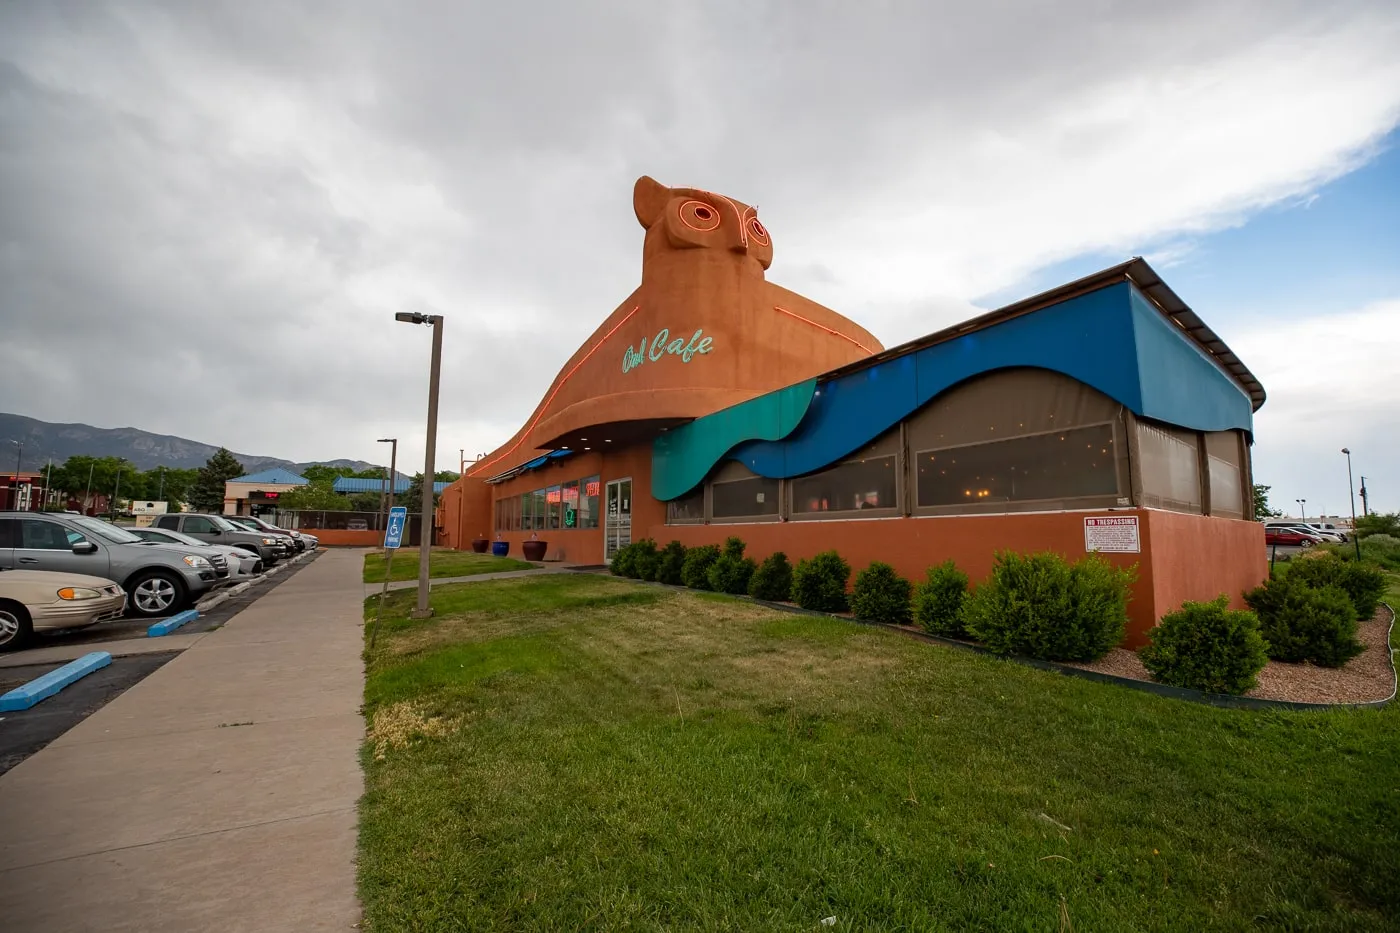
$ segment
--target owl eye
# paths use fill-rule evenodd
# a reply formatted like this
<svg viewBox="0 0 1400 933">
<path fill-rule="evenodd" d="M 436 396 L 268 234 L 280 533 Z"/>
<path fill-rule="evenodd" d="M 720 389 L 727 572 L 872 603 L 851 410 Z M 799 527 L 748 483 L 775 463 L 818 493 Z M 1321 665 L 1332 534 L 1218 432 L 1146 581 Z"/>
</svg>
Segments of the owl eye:
<svg viewBox="0 0 1400 933">
<path fill-rule="evenodd" d="M 768 232 L 764 226 L 755 218 L 750 219 L 748 223 L 748 234 L 763 246 L 768 246 L 770 242 Z"/>
<path fill-rule="evenodd" d="M 695 200 L 683 202 L 679 209 L 679 218 L 687 226 L 698 231 L 705 232 L 713 231 L 720 225 L 721 217 L 718 210 L 711 205 Z"/>
</svg>

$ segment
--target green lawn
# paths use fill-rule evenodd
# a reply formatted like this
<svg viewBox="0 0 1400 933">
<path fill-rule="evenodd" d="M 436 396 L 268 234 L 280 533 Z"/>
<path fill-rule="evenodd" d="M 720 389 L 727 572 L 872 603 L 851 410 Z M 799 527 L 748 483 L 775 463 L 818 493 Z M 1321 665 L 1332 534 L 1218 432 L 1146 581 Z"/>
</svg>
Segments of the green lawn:
<svg viewBox="0 0 1400 933">
<path fill-rule="evenodd" d="M 430 559 L 430 577 L 450 577 L 530 569 L 535 565 L 514 559 L 434 547 Z M 417 580 L 420 564 L 420 554 L 417 548 L 402 548 L 393 558 L 391 581 Z M 363 577 L 364 583 L 379 583 L 385 580 L 385 555 L 377 552 L 366 556 Z"/>
<path fill-rule="evenodd" d="M 646 587 L 605 577 L 567 574 L 443 587 L 433 591 L 434 619 L 409 621 L 413 593 L 393 593 L 368 670 L 359 881 L 368 930 L 771 930 L 1393 930 L 1400 908 L 1400 709 L 1300 714 L 1222 710 L 1051 674 L 841 621 L 783 613 L 729 598 Z"/>
</svg>

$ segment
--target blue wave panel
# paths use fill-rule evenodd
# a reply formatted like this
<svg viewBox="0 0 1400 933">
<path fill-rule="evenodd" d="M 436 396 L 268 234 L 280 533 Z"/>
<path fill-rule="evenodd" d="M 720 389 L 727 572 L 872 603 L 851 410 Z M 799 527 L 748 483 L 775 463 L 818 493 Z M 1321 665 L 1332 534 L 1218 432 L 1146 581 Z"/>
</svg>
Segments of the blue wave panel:
<svg viewBox="0 0 1400 933">
<path fill-rule="evenodd" d="M 1230 376 L 1221 370 L 1195 342 L 1185 338 L 1178 327 L 1158 312 L 1145 297 L 1133 288 L 1129 299 L 1135 334 L 1138 375 L 1142 398 L 1142 409 L 1133 409 L 1139 414 L 1172 424 L 1203 431 L 1241 429 L 1252 431 L 1252 403 Z"/>
<path fill-rule="evenodd" d="M 786 478 L 818 470 L 861 448 L 942 392 L 970 378 L 1003 368 L 1036 367 L 1059 372 L 1089 385 L 1141 414 L 1143 401 L 1138 378 L 1139 354 L 1130 302 L 1131 286 L 1125 281 L 819 385 L 808 412 L 795 431 L 780 441 L 749 441 L 732 450 L 728 458 L 741 461 L 758 474 L 772 478 Z M 1248 399 L 1238 388 L 1234 388 L 1248 410 Z"/>
</svg>

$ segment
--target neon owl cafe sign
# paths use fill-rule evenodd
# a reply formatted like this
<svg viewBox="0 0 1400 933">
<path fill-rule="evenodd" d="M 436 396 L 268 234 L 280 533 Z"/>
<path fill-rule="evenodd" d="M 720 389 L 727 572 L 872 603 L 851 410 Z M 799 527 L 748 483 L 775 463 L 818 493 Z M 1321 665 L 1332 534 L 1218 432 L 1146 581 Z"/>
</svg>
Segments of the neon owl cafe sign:
<svg viewBox="0 0 1400 933">
<path fill-rule="evenodd" d="M 669 329 L 663 328 L 651 339 L 644 339 L 634 348 L 630 346 L 625 349 L 622 364 L 622 372 L 627 373 L 648 361 L 658 362 L 666 355 L 678 356 L 683 363 L 689 363 L 695 356 L 709 354 L 712 348 L 712 337 L 703 336 L 703 328 L 696 330 L 688 340 L 681 335 L 671 339 Z"/>
</svg>

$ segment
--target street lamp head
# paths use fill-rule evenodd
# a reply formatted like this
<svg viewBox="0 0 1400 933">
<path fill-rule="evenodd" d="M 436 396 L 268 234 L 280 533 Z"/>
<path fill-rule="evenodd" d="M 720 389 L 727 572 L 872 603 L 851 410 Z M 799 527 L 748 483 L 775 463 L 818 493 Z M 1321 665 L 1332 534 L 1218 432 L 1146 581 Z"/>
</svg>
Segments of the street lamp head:
<svg viewBox="0 0 1400 933">
<path fill-rule="evenodd" d="M 377 442 L 382 443 L 395 443 L 397 439 L 395 438 L 382 438 L 377 440 Z"/>
<path fill-rule="evenodd" d="M 1348 448 L 1342 448 L 1341 451 L 1344 454 L 1349 456 L 1350 452 Z"/>
<path fill-rule="evenodd" d="M 441 315 L 430 315 L 417 312 L 400 312 L 395 314 L 396 321 L 414 324 L 435 324 L 441 320 Z"/>
</svg>

